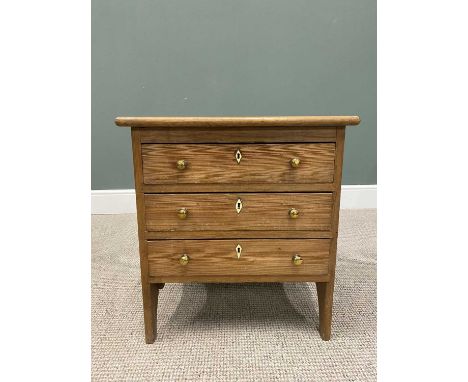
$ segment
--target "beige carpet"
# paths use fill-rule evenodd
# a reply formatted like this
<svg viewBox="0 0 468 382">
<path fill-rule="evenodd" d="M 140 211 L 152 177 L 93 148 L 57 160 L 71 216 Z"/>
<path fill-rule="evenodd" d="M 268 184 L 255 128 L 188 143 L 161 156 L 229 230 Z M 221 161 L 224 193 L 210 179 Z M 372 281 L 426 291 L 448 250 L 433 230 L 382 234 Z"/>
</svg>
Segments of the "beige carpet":
<svg viewBox="0 0 468 382">
<path fill-rule="evenodd" d="M 376 210 L 343 210 L 341 216 L 332 336 L 332 340 L 328 342 L 321 341 L 317 330 L 318 318 L 317 298 L 314 284 L 167 284 L 160 294 L 158 317 L 158 338 L 153 345 L 145 345 L 144 340 L 142 305 L 140 289 L 135 215 L 96 215 L 92 217 L 92 381 L 376 381 Z"/>
</svg>

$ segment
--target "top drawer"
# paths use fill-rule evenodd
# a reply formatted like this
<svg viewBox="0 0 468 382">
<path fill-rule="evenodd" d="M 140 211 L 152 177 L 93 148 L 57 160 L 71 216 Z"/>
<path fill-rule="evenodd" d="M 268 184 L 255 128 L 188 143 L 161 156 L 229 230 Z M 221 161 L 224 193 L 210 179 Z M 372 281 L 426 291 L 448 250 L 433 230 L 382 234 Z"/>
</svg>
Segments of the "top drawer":
<svg viewBox="0 0 468 382">
<path fill-rule="evenodd" d="M 142 144 L 142 155 L 143 179 L 145 184 L 214 184 L 281 183 L 299 184 L 312 183 L 332 183 L 334 179 L 335 143 L 311 143 L 309 144 L 153 144 Z"/>
</svg>

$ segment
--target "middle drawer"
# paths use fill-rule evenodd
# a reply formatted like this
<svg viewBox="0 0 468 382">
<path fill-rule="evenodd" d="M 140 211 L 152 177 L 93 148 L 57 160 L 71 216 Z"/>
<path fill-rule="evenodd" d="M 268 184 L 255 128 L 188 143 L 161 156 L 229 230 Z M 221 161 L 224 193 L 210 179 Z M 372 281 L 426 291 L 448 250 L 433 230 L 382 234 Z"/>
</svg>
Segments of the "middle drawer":
<svg viewBox="0 0 468 382">
<path fill-rule="evenodd" d="M 253 193 L 227 194 L 216 193 L 212 194 L 145 194 L 145 218 L 147 231 L 198 231 L 285 230 L 304 230 L 327 231 L 331 230 L 331 222 L 333 199 L 333 193 Z"/>
</svg>

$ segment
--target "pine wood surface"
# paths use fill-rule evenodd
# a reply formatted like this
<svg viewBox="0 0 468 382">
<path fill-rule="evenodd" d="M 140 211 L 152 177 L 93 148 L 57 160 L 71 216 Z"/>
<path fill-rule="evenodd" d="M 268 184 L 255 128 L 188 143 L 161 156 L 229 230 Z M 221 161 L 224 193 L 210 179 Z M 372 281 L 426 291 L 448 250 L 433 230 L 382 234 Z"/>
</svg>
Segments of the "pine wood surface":
<svg viewBox="0 0 468 382">
<path fill-rule="evenodd" d="M 312 183 L 333 183 L 335 148 L 335 143 L 313 143 L 311 144 L 203 144 L 142 144 L 143 176 L 145 184 L 218 184 L 229 183 L 234 185 L 254 183 L 285 183 L 289 184 Z M 292 168 L 290 161 L 294 158 L 300 159 L 300 165 L 296 168 Z M 185 160 L 186 168 L 181 170 L 177 168 L 177 160 Z M 236 162 L 236 154 L 239 150 L 241 157 L 240 162 Z"/>
<path fill-rule="evenodd" d="M 117 117 L 115 120 L 116 125 L 120 126 L 135 127 L 155 127 L 159 126 L 166 127 L 182 126 L 187 127 L 223 127 L 228 126 L 233 128 L 237 128 L 241 126 L 256 127 L 263 127 L 280 126 L 284 127 L 293 126 L 308 126 L 312 127 L 319 126 L 319 127 L 330 126 L 334 127 L 339 126 L 356 125 L 360 123 L 360 118 L 357 116 L 250 116 L 246 117 L 228 116 L 223 117 L 217 116 L 189 116 L 183 117 L 161 116 L 141 116 L 137 117 Z"/>
<path fill-rule="evenodd" d="M 144 195 L 141 189 L 142 181 L 141 153 L 140 134 L 136 130 L 132 130 L 132 145 L 135 185 L 139 244 L 140 264 L 144 319 L 145 333 L 145 339 L 146 343 L 153 343 L 156 337 L 157 327 L 156 321 L 157 317 L 157 307 L 159 291 L 155 284 L 152 284 L 149 277 L 148 263 L 147 259 L 146 246 L 141 244 L 145 242 L 145 222 L 144 199 Z"/>
<path fill-rule="evenodd" d="M 307 274 L 291 275 L 280 275 L 272 274 L 270 275 L 221 275 L 223 276 L 215 275 L 197 275 L 161 276 L 149 277 L 150 283 L 261 283 L 272 282 L 276 283 L 293 282 L 329 282 L 329 275 L 311 275 Z"/>
<path fill-rule="evenodd" d="M 336 181 L 332 183 L 300 183 L 296 184 L 280 183 L 245 183 L 233 184 L 229 183 L 221 184 L 216 183 L 198 184 L 154 184 L 150 185 L 142 184 L 141 187 L 142 191 L 147 194 L 156 193 L 183 193 L 187 192 L 196 193 L 207 193 L 230 192 L 234 191 L 239 192 L 332 192 L 336 190 Z"/>
<path fill-rule="evenodd" d="M 233 230 L 209 230 L 187 231 L 180 230 L 168 231 L 146 231 L 145 236 L 146 240 L 161 239 L 229 239 L 234 237 L 247 239 L 250 238 L 333 238 L 334 236 L 331 230 L 327 231 L 307 230 L 239 230 L 237 227 Z"/>
<path fill-rule="evenodd" d="M 328 260 L 330 248 L 330 239 L 299 239 L 295 240 L 287 239 L 280 240 L 270 239 L 245 239 L 243 240 L 160 240 L 147 242 L 148 250 L 149 276 L 153 277 L 186 276 L 190 276 L 259 275 L 326 275 L 328 271 Z M 291 258 L 296 254 L 300 255 L 304 262 L 300 265 L 294 265 Z M 182 266 L 178 261 L 183 254 L 187 254 L 190 259 L 188 264 Z M 236 254 L 236 247 L 238 243 L 243 248 L 239 260 Z"/>
<path fill-rule="evenodd" d="M 131 126 L 137 210 L 141 274 L 146 342 L 151 343 L 156 339 L 156 314 L 158 294 L 165 282 L 289 282 L 316 281 L 319 304 L 320 336 L 325 340 L 330 340 L 342 170 L 344 149 L 345 125 L 359 125 L 359 116 L 296 116 L 291 117 L 117 117 L 116 124 L 120 126 Z M 187 219 L 181 220 L 176 213 L 179 208 L 188 208 Z M 297 253 L 304 259 L 303 265 L 293 265 L 292 256 Z M 190 256 L 190 262 L 184 266 L 178 262 L 184 252 Z M 299 167 L 291 168 L 290 161 L 294 156 L 302 160 Z M 291 220 L 289 213 L 290 208 L 299 209 L 299 217 Z M 183 158 L 187 164 L 184 170 L 177 169 L 176 161 Z M 240 198 L 244 206 L 239 214 L 235 211 L 235 202 Z M 237 243 L 243 248 L 240 260 L 234 255 Z M 235 160 L 235 152 L 239 148 L 242 154 L 240 165 Z"/>
<path fill-rule="evenodd" d="M 222 126 L 215 129 L 211 127 L 201 126 L 195 129 L 191 127 L 179 126 L 172 126 L 169 128 L 158 126 L 156 127 L 146 127 L 132 128 L 141 131 L 141 143 L 148 143 L 228 143 L 232 142 L 255 143 L 271 143 L 278 142 L 282 143 L 295 142 L 301 143 L 308 142 L 334 142 L 336 139 L 336 129 L 329 127 L 318 127 L 290 126 L 286 128 L 281 126 L 265 128 L 263 127 L 239 126 L 234 129 L 228 126 Z"/>
<path fill-rule="evenodd" d="M 146 231 L 223 231 L 244 230 L 248 231 L 261 230 L 306 230 L 327 231 L 331 230 L 333 198 L 332 193 L 247 193 L 229 194 L 214 193 L 210 194 L 145 194 Z M 178 216 L 177 211 L 183 208 L 187 209 L 187 218 L 182 220 Z M 299 211 L 299 216 L 293 220 L 289 215 L 289 211 L 294 208 Z M 240 198 L 242 202 L 242 210 L 237 214 L 236 204 Z"/>
</svg>

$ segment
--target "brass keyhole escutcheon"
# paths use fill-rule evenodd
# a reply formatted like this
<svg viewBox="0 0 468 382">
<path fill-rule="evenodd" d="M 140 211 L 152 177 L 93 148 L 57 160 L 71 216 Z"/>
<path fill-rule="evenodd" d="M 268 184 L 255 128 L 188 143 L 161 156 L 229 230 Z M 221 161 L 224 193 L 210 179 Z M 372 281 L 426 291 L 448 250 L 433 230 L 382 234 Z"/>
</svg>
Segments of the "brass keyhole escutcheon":
<svg viewBox="0 0 468 382">
<path fill-rule="evenodd" d="M 243 204 L 241 199 L 239 198 L 236 203 L 235 208 L 236 208 L 236 212 L 239 214 L 241 211 L 243 207 Z"/>
<path fill-rule="evenodd" d="M 235 157 L 238 164 L 239 164 L 242 158 L 242 154 L 240 150 L 241 149 L 238 149 L 235 154 Z"/>
<path fill-rule="evenodd" d="M 242 248 L 239 243 L 236 247 L 236 253 L 237 259 L 240 259 L 242 250 Z"/>
</svg>

